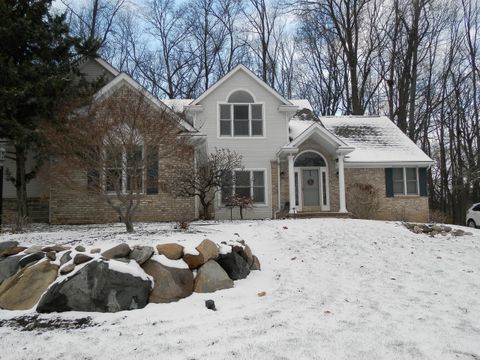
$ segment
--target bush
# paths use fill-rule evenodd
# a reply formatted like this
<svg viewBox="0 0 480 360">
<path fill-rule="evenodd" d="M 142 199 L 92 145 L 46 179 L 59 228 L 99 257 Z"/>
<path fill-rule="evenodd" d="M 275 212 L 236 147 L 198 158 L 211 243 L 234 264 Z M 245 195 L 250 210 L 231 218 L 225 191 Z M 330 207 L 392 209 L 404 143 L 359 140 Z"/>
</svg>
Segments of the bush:
<svg viewBox="0 0 480 360">
<path fill-rule="evenodd" d="M 358 183 L 354 183 L 351 188 L 349 192 L 350 197 L 349 202 L 349 210 L 355 217 L 364 219 L 368 219 L 373 218 L 375 214 L 379 209 L 380 204 L 379 189 L 370 184 Z"/>
</svg>

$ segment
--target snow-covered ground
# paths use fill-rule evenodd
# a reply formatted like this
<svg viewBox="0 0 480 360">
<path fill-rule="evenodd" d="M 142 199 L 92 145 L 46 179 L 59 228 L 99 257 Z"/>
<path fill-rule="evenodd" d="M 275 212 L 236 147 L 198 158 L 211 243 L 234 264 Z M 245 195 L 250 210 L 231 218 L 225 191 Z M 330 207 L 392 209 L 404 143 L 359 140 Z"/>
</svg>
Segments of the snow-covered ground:
<svg viewBox="0 0 480 360">
<path fill-rule="evenodd" d="M 105 248 L 123 241 L 133 244 L 153 245 L 173 241 L 192 246 L 206 237 L 217 242 L 243 238 L 262 262 L 262 272 L 252 272 L 248 278 L 235 282 L 235 288 L 210 294 L 195 294 L 176 303 L 166 304 L 149 304 L 145 309 L 111 314 L 87 313 L 72 313 L 41 315 L 40 319 L 76 319 L 90 316 L 95 326 L 72 330 L 58 329 L 23 331 L 7 326 L 0 327 L 0 359 L 305 359 L 480 359 L 480 230 L 471 230 L 473 235 L 460 237 L 416 235 L 397 223 L 343 219 L 307 219 L 299 220 L 257 221 L 194 225 L 189 233 L 172 231 L 170 224 L 137 224 L 137 234 L 125 234 L 122 225 L 45 227 L 26 234 L 2 235 L 1 240 L 16 239 L 23 244 L 67 242 Z M 0 322 L 34 312 L 0 311 Z M 204 302 L 207 298 L 216 300 L 217 312 L 206 309 Z M 265 297 L 256 296 L 261 291 L 266 291 Z"/>
</svg>

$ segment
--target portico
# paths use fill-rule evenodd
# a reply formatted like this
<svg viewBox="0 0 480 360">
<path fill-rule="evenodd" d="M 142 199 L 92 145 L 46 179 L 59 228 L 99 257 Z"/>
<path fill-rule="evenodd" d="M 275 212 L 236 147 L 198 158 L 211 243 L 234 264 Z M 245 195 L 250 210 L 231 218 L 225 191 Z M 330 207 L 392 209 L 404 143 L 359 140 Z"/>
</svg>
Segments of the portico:
<svg viewBox="0 0 480 360">
<path fill-rule="evenodd" d="M 347 213 L 345 187 L 344 157 L 355 149 L 342 142 L 319 124 L 313 124 L 298 137 L 280 150 L 277 155 L 279 159 L 286 159 L 288 163 L 288 199 L 282 199 L 289 202 L 289 214 L 298 214 L 308 212 L 333 212 Z M 335 188 L 339 199 L 332 199 L 331 188 Z M 331 207 L 331 199 L 336 204 Z"/>
</svg>

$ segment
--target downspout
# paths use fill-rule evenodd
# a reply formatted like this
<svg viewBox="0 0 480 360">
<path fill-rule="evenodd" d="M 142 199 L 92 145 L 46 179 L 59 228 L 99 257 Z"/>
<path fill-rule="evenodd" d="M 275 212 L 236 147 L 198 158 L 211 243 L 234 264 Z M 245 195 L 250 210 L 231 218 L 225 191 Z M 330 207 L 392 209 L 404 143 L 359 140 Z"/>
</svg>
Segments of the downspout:
<svg viewBox="0 0 480 360">
<path fill-rule="evenodd" d="M 281 210 L 281 202 L 280 195 L 281 197 L 280 184 L 280 159 L 277 155 L 277 211 L 275 211 L 274 215 L 274 219 L 277 219 L 277 217 Z"/>
</svg>

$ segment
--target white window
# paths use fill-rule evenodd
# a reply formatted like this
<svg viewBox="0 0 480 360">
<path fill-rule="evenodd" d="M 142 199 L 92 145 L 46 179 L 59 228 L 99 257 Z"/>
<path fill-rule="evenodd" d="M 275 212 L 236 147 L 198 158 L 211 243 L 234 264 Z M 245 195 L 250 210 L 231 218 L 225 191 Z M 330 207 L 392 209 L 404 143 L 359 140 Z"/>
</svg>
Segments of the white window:
<svg viewBox="0 0 480 360">
<path fill-rule="evenodd" d="M 144 185 L 144 167 L 143 163 L 144 155 L 144 146 L 136 145 L 128 149 L 122 146 L 107 146 L 105 149 L 105 165 L 103 174 L 104 178 L 105 190 L 108 192 L 115 192 L 126 193 L 131 191 L 134 193 L 142 193 Z"/>
<path fill-rule="evenodd" d="M 417 168 L 393 168 L 393 189 L 394 195 L 418 195 L 418 188 L 419 190 L 418 181 L 418 172 Z"/>
<path fill-rule="evenodd" d="M 242 90 L 239 90 L 231 94 L 227 104 L 220 104 L 219 109 L 219 132 L 220 136 L 249 137 L 256 137 L 264 135 L 263 104 L 254 103 L 253 97 L 247 92 Z"/>
<path fill-rule="evenodd" d="M 222 189 L 222 202 L 225 203 L 229 196 L 236 195 L 244 197 L 251 197 L 254 204 L 266 204 L 265 170 L 239 170 L 233 173 L 233 182 L 231 174 L 226 176 L 225 186 Z"/>
</svg>

